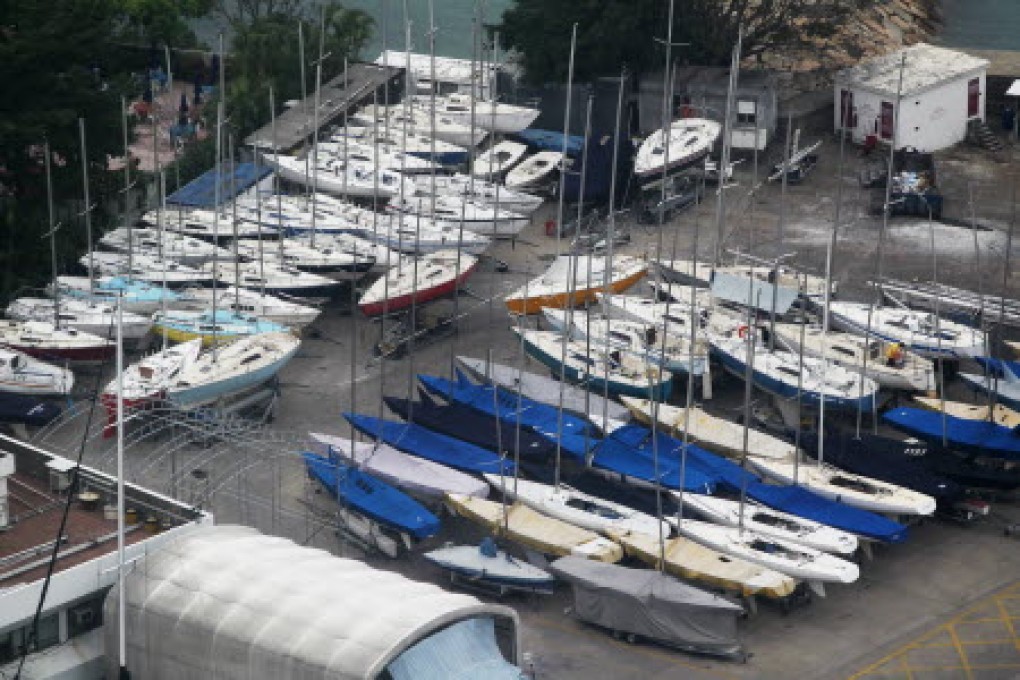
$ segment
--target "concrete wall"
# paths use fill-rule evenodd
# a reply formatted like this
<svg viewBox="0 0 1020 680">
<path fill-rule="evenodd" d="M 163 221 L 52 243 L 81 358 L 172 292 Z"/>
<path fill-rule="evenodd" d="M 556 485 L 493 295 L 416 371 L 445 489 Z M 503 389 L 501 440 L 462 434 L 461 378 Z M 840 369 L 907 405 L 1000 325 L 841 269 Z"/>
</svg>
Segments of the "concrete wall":
<svg viewBox="0 0 1020 680">
<path fill-rule="evenodd" d="M 897 117 L 897 147 L 912 146 L 921 151 L 931 152 L 949 147 L 964 140 L 966 136 L 968 120 L 968 81 L 977 76 L 980 81 L 980 96 L 977 119 L 984 120 L 987 94 L 985 74 L 967 75 L 917 95 L 903 98 Z M 880 128 L 881 102 L 895 103 L 895 98 L 888 95 L 880 95 L 861 89 L 853 89 L 854 105 L 857 116 L 857 126 L 851 130 L 853 140 L 862 144 L 868 135 L 877 134 L 881 143 Z M 845 87 L 837 84 L 834 89 L 834 127 L 837 131 L 840 126 L 841 91 Z"/>
</svg>

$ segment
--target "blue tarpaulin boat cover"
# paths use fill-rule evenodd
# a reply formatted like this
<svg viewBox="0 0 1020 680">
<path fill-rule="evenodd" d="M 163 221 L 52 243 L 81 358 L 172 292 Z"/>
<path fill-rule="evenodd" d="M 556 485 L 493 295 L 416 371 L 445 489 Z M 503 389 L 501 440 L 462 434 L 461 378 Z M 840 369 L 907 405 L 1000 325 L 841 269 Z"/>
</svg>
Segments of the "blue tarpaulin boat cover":
<svg viewBox="0 0 1020 680">
<path fill-rule="evenodd" d="M 950 444 L 982 455 L 1020 461 L 1020 432 L 1015 428 L 1010 428 L 991 422 L 959 418 L 933 411 L 913 408 L 897 408 L 884 414 L 882 418 L 899 429 L 930 442 L 941 444 L 943 437 L 943 429 L 945 429 L 945 439 Z"/>
<path fill-rule="evenodd" d="M 907 534 L 907 527 L 879 515 L 824 498 L 802 487 L 789 485 L 777 486 L 763 483 L 754 475 L 732 462 L 693 445 L 688 445 L 688 474 L 692 467 L 716 481 L 718 485 L 736 493 L 745 488 L 748 497 L 774 509 L 790 513 L 875 540 L 894 543 L 905 541 Z M 624 443 L 644 450 L 651 456 L 651 431 L 642 426 L 631 424 L 615 431 L 611 438 L 618 438 Z M 683 448 L 682 442 L 657 431 L 659 463 L 664 459 L 678 464 Z"/>
<path fill-rule="evenodd" d="M 521 426 L 545 437 L 554 443 L 558 439 L 563 452 L 579 460 L 584 460 L 585 454 L 596 442 L 598 436 L 593 425 L 584 419 L 565 412 L 561 415 L 555 407 L 528 399 L 513 392 L 490 386 L 476 385 L 458 371 L 456 382 L 435 376 L 419 375 L 419 382 L 432 394 L 448 401 L 461 404 L 498 418 L 510 428 L 516 427 L 519 413 Z"/>
<path fill-rule="evenodd" d="M 516 134 L 520 141 L 535 149 L 542 151 L 563 151 L 563 141 L 564 137 L 562 132 L 537 129 L 525 129 Z M 584 149 L 584 136 L 570 135 L 567 138 L 566 154 L 571 157 L 580 157 Z"/>
<path fill-rule="evenodd" d="M 212 208 L 216 206 L 216 188 L 217 178 L 221 176 L 217 168 L 213 168 L 190 182 L 167 197 L 167 203 L 173 205 L 204 208 Z M 240 194 L 271 173 L 271 169 L 249 163 L 235 163 L 232 168 L 228 165 L 223 168 L 219 191 L 220 204 L 225 203 Z"/>
<path fill-rule="evenodd" d="M 667 457 L 664 451 L 660 450 L 657 468 L 651 446 L 644 448 L 635 447 L 624 438 L 618 438 L 615 432 L 597 446 L 592 461 L 592 466 L 645 482 L 655 483 L 657 470 L 659 483 L 666 489 L 681 489 L 681 484 L 684 491 L 711 494 L 715 489 L 717 480 L 700 469 L 690 459 L 682 475 L 680 465 L 674 457 Z"/>
<path fill-rule="evenodd" d="M 502 459 L 495 453 L 453 438 L 433 432 L 418 425 L 384 420 L 379 418 L 345 412 L 344 416 L 355 428 L 371 437 L 378 439 L 401 451 L 465 472 L 503 474 L 510 475 L 514 474 L 514 465 L 512 461 Z"/>
<path fill-rule="evenodd" d="M 986 357 L 974 357 L 974 360 L 987 370 L 990 375 L 1000 378 L 1020 378 L 1020 362 Z"/>
</svg>

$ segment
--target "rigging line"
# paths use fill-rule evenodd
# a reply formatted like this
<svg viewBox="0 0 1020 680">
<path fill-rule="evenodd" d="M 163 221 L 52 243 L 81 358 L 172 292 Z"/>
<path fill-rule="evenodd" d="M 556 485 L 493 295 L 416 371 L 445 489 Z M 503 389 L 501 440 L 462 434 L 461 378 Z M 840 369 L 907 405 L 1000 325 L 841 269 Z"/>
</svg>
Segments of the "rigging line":
<svg viewBox="0 0 1020 680">
<path fill-rule="evenodd" d="M 110 360 L 108 356 L 95 374 L 92 400 L 75 462 L 59 526 L 56 533 L 57 538 L 54 542 L 35 612 L 32 619 L 31 628 L 25 641 L 13 680 L 19 680 L 32 646 L 38 637 L 38 629 L 46 599 L 58 559 L 61 546 L 59 538 L 64 535 L 76 489 L 78 485 L 81 467 L 85 451 L 88 433 L 96 407 L 99 402 L 100 388 L 104 368 Z M 107 330 L 107 338 L 113 327 L 113 316 Z"/>
</svg>

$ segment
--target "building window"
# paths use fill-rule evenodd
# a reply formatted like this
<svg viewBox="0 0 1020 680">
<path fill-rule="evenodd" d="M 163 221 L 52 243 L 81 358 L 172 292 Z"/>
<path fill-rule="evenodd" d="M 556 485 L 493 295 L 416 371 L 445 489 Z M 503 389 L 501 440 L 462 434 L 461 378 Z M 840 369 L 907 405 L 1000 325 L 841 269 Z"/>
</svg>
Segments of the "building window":
<svg viewBox="0 0 1020 680">
<path fill-rule="evenodd" d="M 976 78 L 968 81 L 968 118 L 978 117 L 979 115 L 980 95 L 980 78 Z"/>
<path fill-rule="evenodd" d="M 26 641 L 31 638 L 32 625 L 29 623 L 21 627 L 0 634 L 0 664 L 18 660 L 23 652 Z M 55 612 L 40 618 L 37 635 L 30 646 L 29 651 L 36 652 L 57 645 L 59 641 L 59 628 L 58 613 Z"/>
<path fill-rule="evenodd" d="M 74 638 L 102 625 L 102 616 L 104 595 L 74 605 L 67 610 L 68 622 L 68 638 Z"/>
<path fill-rule="evenodd" d="M 894 107 L 892 103 L 883 101 L 881 104 L 880 127 L 880 134 L 883 139 L 891 140 L 893 136 L 894 122 Z"/>
<path fill-rule="evenodd" d="M 737 125 L 745 127 L 757 127 L 757 103 L 754 101 L 742 100 L 738 100 L 737 105 Z"/>
</svg>

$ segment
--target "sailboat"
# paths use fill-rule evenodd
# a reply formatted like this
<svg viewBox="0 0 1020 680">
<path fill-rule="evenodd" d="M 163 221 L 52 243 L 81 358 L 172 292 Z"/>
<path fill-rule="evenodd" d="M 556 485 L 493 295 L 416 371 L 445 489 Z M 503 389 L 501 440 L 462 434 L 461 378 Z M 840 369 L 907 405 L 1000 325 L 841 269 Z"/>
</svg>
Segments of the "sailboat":
<svg viewBox="0 0 1020 680">
<path fill-rule="evenodd" d="M 985 334 L 979 330 L 945 319 L 937 319 L 933 313 L 896 307 L 872 307 L 865 303 L 834 302 L 829 305 L 832 322 L 839 328 L 868 337 L 879 338 L 888 342 L 896 342 L 924 357 L 954 359 L 982 356 L 985 351 Z M 869 309 L 871 321 L 869 325 Z"/>
<path fill-rule="evenodd" d="M 326 154 L 326 161 L 320 161 L 320 170 L 332 163 L 360 163 L 377 168 L 381 171 L 391 171 L 406 176 L 442 171 L 438 164 L 415 155 L 406 153 L 397 147 L 372 144 L 364 144 L 342 139 L 338 142 L 319 142 L 319 149 Z"/>
<path fill-rule="evenodd" d="M 471 169 L 471 173 L 474 177 L 495 181 L 502 177 L 522 160 L 527 152 L 527 146 L 518 142 L 504 140 L 494 145 L 476 157 Z"/>
<path fill-rule="evenodd" d="M 587 346 L 581 342 L 566 340 L 566 356 L 562 354 L 563 342 L 562 335 L 556 332 L 528 330 L 515 327 L 514 331 L 521 339 L 528 354 L 550 368 L 555 376 L 563 375 L 566 380 L 584 385 L 595 392 L 651 398 L 661 402 L 667 400 L 672 390 L 673 374 L 634 355 Z"/>
<path fill-rule="evenodd" d="M 123 403 L 126 410 L 144 408 L 164 398 L 169 387 L 185 367 L 197 360 L 201 350 L 202 344 L 199 338 L 181 344 L 169 347 L 149 355 L 125 368 L 120 379 L 115 378 L 108 383 L 100 396 L 100 401 L 107 410 L 110 424 L 115 420 L 117 406 L 121 393 L 118 383 L 123 382 Z"/>
<path fill-rule="evenodd" d="M 831 331 L 825 334 L 819 325 L 808 325 L 802 328 L 801 324 L 775 323 L 774 328 L 778 341 L 792 352 L 799 352 L 802 347 L 806 355 L 818 358 L 823 357 L 833 364 L 853 372 L 862 373 L 878 383 L 881 387 L 889 389 L 927 392 L 935 389 L 935 370 L 932 362 L 911 351 L 900 351 L 901 360 L 891 364 L 886 358 L 890 343 L 875 338 L 870 341 L 859 335 Z"/>
<path fill-rule="evenodd" d="M 5 346 L 39 359 L 56 362 L 68 362 L 83 365 L 104 363 L 114 356 L 116 346 L 113 341 L 88 333 L 71 329 L 61 329 L 48 322 L 40 321 L 28 321 L 0 320 L 0 346 Z"/>
<path fill-rule="evenodd" d="M 242 338 L 247 338 L 262 334 L 287 332 L 287 328 L 278 323 L 262 319 L 254 315 L 219 309 L 208 309 L 201 311 L 184 311 L 174 310 L 156 313 L 153 317 L 153 328 L 156 333 L 165 334 L 168 340 L 175 342 L 185 342 L 199 338 L 206 347 L 230 344 Z"/>
<path fill-rule="evenodd" d="M 555 580 L 548 572 L 512 556 L 504 550 L 500 550 L 491 537 L 486 537 L 476 546 L 446 544 L 442 547 L 422 554 L 424 558 L 435 565 L 471 582 L 520 591 L 540 593 L 545 594 L 552 593 Z"/>
<path fill-rule="evenodd" d="M 561 333 L 566 333 L 574 340 L 583 341 L 587 338 L 594 346 L 619 349 L 652 365 L 658 365 L 675 374 L 688 374 L 699 376 L 705 373 L 708 363 L 709 346 L 707 340 L 696 343 L 694 348 L 689 347 L 689 334 L 685 335 L 670 333 L 663 339 L 661 335 L 661 326 L 638 322 L 609 319 L 596 312 L 577 312 L 570 315 L 564 310 L 543 308 L 543 316 L 552 328 Z"/>
<path fill-rule="evenodd" d="M 753 383 L 761 389 L 783 399 L 799 399 L 804 406 L 818 407 L 823 398 L 827 409 L 870 412 L 876 404 L 878 385 L 871 379 L 838 366 L 827 365 L 826 361 L 807 357 L 800 359 L 794 354 L 780 350 L 769 350 L 765 344 L 755 342 L 754 351 Z M 711 335 L 713 354 L 719 359 L 726 370 L 742 380 L 745 376 L 746 370 L 747 341 L 744 334 L 758 332 L 757 328 L 740 327 L 725 333 Z"/>
<path fill-rule="evenodd" d="M 591 255 L 574 256 L 565 254 L 556 258 L 546 271 L 506 297 L 506 305 L 512 314 L 537 314 L 545 307 L 560 308 L 583 305 L 594 300 L 596 293 L 603 292 L 607 289 L 614 293 L 622 292 L 636 283 L 644 276 L 647 268 L 644 261 L 628 256 L 615 257 L 611 264 L 606 257 Z"/>
<path fill-rule="evenodd" d="M 936 509 L 935 498 L 896 485 L 847 472 L 825 463 L 815 464 L 797 464 L 793 462 L 749 457 L 747 462 L 762 474 L 783 484 L 797 484 L 822 497 L 875 513 L 894 515 L 910 515 L 925 516 L 932 515 Z"/>
<path fill-rule="evenodd" d="M 596 293 L 596 299 L 608 318 L 624 320 L 655 326 L 660 329 L 665 328 L 667 333 L 690 337 L 690 325 L 689 296 L 682 301 L 661 302 L 647 298 L 631 295 L 611 295 L 607 296 L 602 293 Z M 700 325 L 710 306 L 710 301 L 707 297 L 699 300 L 695 323 L 699 324 L 698 335 L 701 335 Z"/>
<path fill-rule="evenodd" d="M 512 462 L 489 450 L 432 431 L 412 423 L 400 423 L 354 413 L 344 413 L 344 416 L 353 427 L 368 436 L 383 442 L 406 453 L 464 472 L 479 473 L 503 471 L 512 474 L 515 466 Z"/>
<path fill-rule="evenodd" d="M 564 157 L 561 151 L 542 151 L 528 157 L 507 172 L 504 182 L 508 188 L 518 191 L 531 191 L 543 194 L 552 195 L 558 190 L 559 182 L 558 173 L 569 171 L 573 161 Z"/>
<path fill-rule="evenodd" d="M 666 134 L 660 128 L 650 134 L 642 143 L 637 152 L 634 163 L 634 174 L 643 181 L 660 180 L 664 172 L 669 173 L 692 167 L 707 157 L 722 132 L 722 125 L 716 121 L 700 118 L 685 118 L 672 122 Z M 668 158 L 665 150 L 668 144 Z"/>
<path fill-rule="evenodd" d="M 48 322 L 56 318 L 60 327 L 72 329 L 113 340 L 116 334 L 117 314 L 115 309 L 106 304 L 71 298 L 66 298 L 58 301 L 48 298 L 23 297 L 17 299 L 7 306 L 6 313 L 7 317 L 14 320 Z M 138 342 L 147 335 L 152 325 L 151 319 L 140 314 L 122 313 L 122 338 L 128 343 Z"/>
<path fill-rule="evenodd" d="M 88 268 L 91 262 L 93 269 L 89 272 L 93 277 L 110 276 L 122 276 L 174 288 L 189 286 L 202 286 L 211 285 L 213 280 L 211 275 L 201 270 L 178 262 L 143 253 L 135 253 L 130 257 L 125 253 L 100 251 L 87 253 L 80 258 L 79 263 Z"/>
<path fill-rule="evenodd" d="M 214 244 L 222 244 L 233 238 L 250 239 L 275 239 L 279 232 L 269 226 L 244 219 L 233 210 L 220 208 L 218 216 L 215 210 L 195 209 L 182 209 L 178 218 L 168 215 L 162 217 L 163 228 L 166 232 L 175 233 L 208 241 Z M 153 228 L 159 224 L 160 217 L 155 210 L 143 215 L 141 224 Z"/>
<path fill-rule="evenodd" d="M 218 308 L 232 313 L 240 318 L 266 321 L 293 328 L 301 328 L 315 321 L 322 312 L 320 308 L 259 291 L 230 286 L 216 291 L 215 295 Z M 188 303 L 180 307 L 191 311 L 203 312 L 211 309 L 214 292 L 210 289 L 198 289 L 188 291 Z"/>
<path fill-rule="evenodd" d="M 914 395 L 913 400 L 925 408 L 937 412 L 943 411 L 950 416 L 961 419 L 992 422 L 1008 428 L 1014 428 L 1020 425 L 1020 413 L 999 403 L 994 404 L 994 409 L 990 410 L 988 404 L 974 404 L 937 398 L 923 397 Z"/>
<path fill-rule="evenodd" d="M 370 286 L 359 299 L 358 306 L 362 313 L 370 317 L 400 312 L 416 304 L 423 304 L 457 292 L 474 271 L 479 261 L 476 257 L 457 251 L 444 250 L 422 256 L 417 263 L 405 263 L 400 269 L 392 269 Z"/>
<path fill-rule="evenodd" d="M 644 533 L 658 537 L 660 531 L 667 536 L 672 532 L 668 523 L 662 522 L 647 514 L 623 505 L 582 492 L 563 484 L 556 486 L 520 479 L 508 479 L 487 472 L 484 477 L 494 489 L 501 492 L 510 500 L 518 500 L 533 509 L 543 514 L 582 528 L 604 533 L 610 530 Z"/>
<path fill-rule="evenodd" d="M 674 498 L 706 519 L 719 525 L 730 527 L 739 527 L 741 522 L 758 535 L 772 537 L 810 547 L 821 552 L 850 555 L 858 549 L 859 541 L 856 535 L 795 515 L 771 509 L 755 502 L 745 501 L 743 512 L 739 501 L 719 497 L 693 493 L 678 494 L 673 492 Z"/>
<path fill-rule="evenodd" d="M 883 413 L 883 419 L 895 427 L 916 437 L 934 443 L 942 443 L 980 455 L 1015 461 L 1020 460 L 1020 437 L 1014 427 L 1001 425 L 995 422 L 973 420 L 969 418 L 960 418 L 944 413 L 938 413 L 923 409 L 909 408 L 898 408 Z"/>
<path fill-rule="evenodd" d="M 0 392 L 14 394 L 40 396 L 64 396 L 70 394 L 74 384 L 74 376 L 71 370 L 43 362 L 28 355 L 5 347 L 0 347 Z"/>
<path fill-rule="evenodd" d="M 296 354 L 300 346 L 300 339 L 288 333 L 274 332 L 245 337 L 227 346 L 206 351 L 194 361 L 186 365 L 166 390 L 167 400 L 178 407 L 190 409 L 209 404 L 225 398 L 246 392 L 271 380 Z"/>
<path fill-rule="evenodd" d="M 711 415 L 698 406 L 692 406 L 689 413 L 685 413 L 685 408 L 663 403 L 655 405 L 646 399 L 622 396 L 621 400 L 636 420 L 648 425 L 652 423 L 652 414 L 657 410 L 658 422 L 671 435 L 678 438 L 682 437 L 685 425 L 689 441 L 732 458 L 741 458 L 743 450 L 744 427 L 731 421 Z M 798 453 L 798 449 L 792 443 L 752 428 L 747 430 L 748 448 L 755 456 L 780 460 L 792 460 Z"/>
<path fill-rule="evenodd" d="M 321 446 L 320 455 L 342 458 L 349 463 L 357 466 L 375 477 L 411 494 L 431 500 L 444 498 L 446 493 L 456 493 L 484 498 L 489 495 L 489 486 L 483 481 L 447 466 L 422 458 L 404 453 L 382 442 L 359 442 L 346 438 L 324 434 L 310 433 L 310 437 Z"/>
<path fill-rule="evenodd" d="M 321 456 L 310 452 L 303 452 L 302 456 L 310 477 L 322 484 L 325 489 L 343 505 L 391 530 L 407 534 L 416 539 L 423 539 L 435 535 L 440 529 L 440 520 L 416 501 L 394 488 L 357 468 L 338 459 Z"/>
<path fill-rule="evenodd" d="M 121 303 L 127 311 L 142 314 L 151 314 L 165 304 L 171 306 L 181 301 L 181 295 L 160 285 L 119 276 L 93 278 L 85 277 L 59 276 L 52 288 L 53 294 L 69 299 L 74 299 L 108 305 Z"/>
<path fill-rule="evenodd" d="M 672 522 L 679 533 L 712 549 L 814 584 L 831 582 L 840 583 L 853 583 L 860 577 L 859 567 L 852 562 L 798 543 L 789 542 L 775 536 L 760 534 L 747 527 L 728 527 L 686 518 Z"/>
<path fill-rule="evenodd" d="M 544 200 L 541 196 L 510 189 L 497 183 L 462 174 L 438 175 L 434 177 L 424 177 L 414 178 L 417 195 L 450 196 L 484 202 L 510 212 L 522 215 L 530 215 L 541 206 Z"/>
<path fill-rule="evenodd" d="M 555 379 L 484 359 L 461 356 L 456 356 L 456 363 L 478 382 L 497 386 L 508 392 L 520 393 L 525 398 L 558 407 L 562 396 L 563 410 L 567 413 L 587 418 L 596 415 L 598 419 L 605 410 L 609 419 L 624 421 L 629 417 L 627 409 L 614 401 L 605 401 L 601 395 L 560 382 Z"/>
<path fill-rule="evenodd" d="M 283 238 L 282 242 L 270 247 L 257 241 L 242 239 L 233 244 L 238 256 L 250 262 L 261 261 L 272 265 L 277 268 L 292 269 L 329 278 L 338 281 L 356 281 L 365 276 L 375 265 L 375 258 L 365 254 L 353 253 L 332 247 L 329 243 L 317 243 L 289 238 Z"/>
<path fill-rule="evenodd" d="M 494 238 L 512 238 L 531 223 L 528 217 L 510 212 L 502 206 L 498 209 L 493 205 L 472 199 L 449 196 L 415 196 L 390 199 L 386 208 L 389 212 L 425 218 L 438 227 L 452 229 L 463 228 L 477 234 Z"/>
<path fill-rule="evenodd" d="M 615 563 L 622 559 L 623 551 L 618 544 L 589 530 L 543 515 L 521 503 L 508 506 L 489 500 L 448 493 L 447 505 L 457 514 L 483 526 L 498 536 L 502 536 L 545 554 L 559 556 L 572 555 L 605 562 Z"/>
<path fill-rule="evenodd" d="M 232 261 L 225 263 L 208 263 L 202 267 L 213 274 L 219 284 L 226 286 L 238 284 L 242 288 L 279 295 L 310 298 L 331 297 L 339 292 L 342 285 L 341 281 L 304 271 L 285 264 L 275 264 L 268 262 L 240 262 Z"/>
<path fill-rule="evenodd" d="M 386 169 L 376 170 L 373 163 L 360 160 L 333 159 L 320 160 L 317 170 L 314 189 L 339 196 L 370 198 L 374 197 L 387 198 L 403 193 L 409 193 L 414 190 L 408 179 L 398 172 Z M 289 156 L 274 156 L 265 156 L 266 162 L 274 167 L 283 179 L 303 185 L 308 185 L 311 181 L 306 173 L 306 159 Z"/>
<path fill-rule="evenodd" d="M 199 265 L 216 257 L 227 261 L 231 256 L 230 252 L 209 242 L 180 234 L 148 228 L 136 228 L 128 229 L 121 227 L 106 233 L 100 238 L 99 243 L 108 249 L 119 252 L 131 251 L 135 254 L 143 254 L 158 258 L 176 261 L 189 266 Z"/>
<path fill-rule="evenodd" d="M 622 546 L 627 555 L 683 579 L 745 597 L 760 596 L 781 600 L 795 593 L 798 583 L 795 578 L 763 566 L 724 554 L 684 537 L 676 537 L 665 540 L 661 545 L 657 537 L 642 533 L 611 532 L 612 538 Z"/>
<path fill-rule="evenodd" d="M 411 106 L 432 115 L 442 116 L 466 126 L 472 126 L 472 116 L 476 126 L 494 133 L 513 134 L 526 128 L 540 115 L 538 109 L 508 104 L 487 99 L 475 98 L 473 102 L 471 95 L 460 93 L 451 93 L 434 97 L 419 95 L 411 96 Z"/>
<path fill-rule="evenodd" d="M 431 136 L 434 132 L 436 141 L 445 141 L 464 148 L 474 148 L 487 136 L 487 131 L 479 127 L 472 128 L 469 122 L 465 124 L 437 111 L 434 117 L 430 111 L 401 104 L 389 106 L 376 106 L 371 104 L 353 113 L 350 120 L 355 123 L 382 128 L 389 127 L 399 132 L 404 127 L 408 132 Z"/>
<path fill-rule="evenodd" d="M 381 149 L 390 153 L 399 152 L 441 165 L 461 165 L 469 158 L 468 149 L 418 132 L 413 129 L 401 130 L 396 125 L 388 129 L 383 125 L 357 126 L 352 123 L 347 126 L 339 128 L 333 132 L 331 141 L 341 145 L 344 138 L 359 144 L 369 146 L 377 145 Z"/>
</svg>

